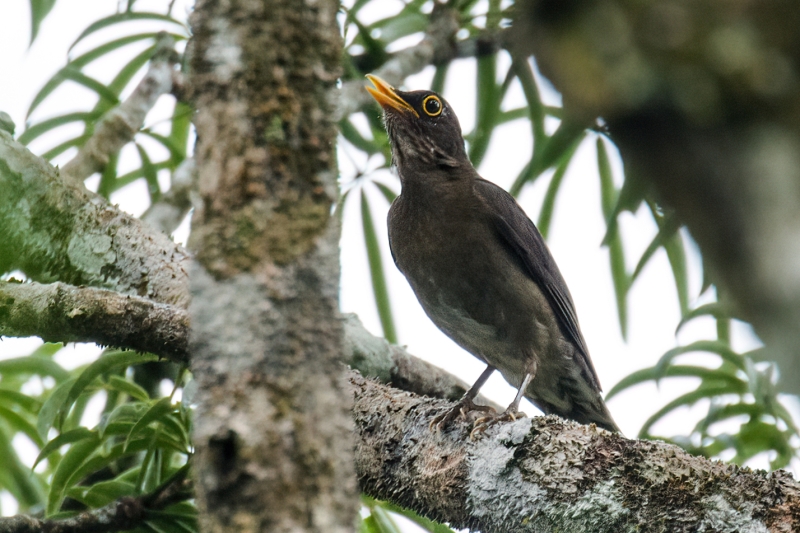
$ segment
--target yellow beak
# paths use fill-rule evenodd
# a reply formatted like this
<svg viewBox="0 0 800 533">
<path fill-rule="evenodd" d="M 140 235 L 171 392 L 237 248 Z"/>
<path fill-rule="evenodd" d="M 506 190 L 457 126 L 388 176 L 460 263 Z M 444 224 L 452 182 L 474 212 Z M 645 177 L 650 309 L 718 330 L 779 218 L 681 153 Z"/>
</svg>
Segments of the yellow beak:
<svg viewBox="0 0 800 533">
<path fill-rule="evenodd" d="M 401 112 L 409 112 L 419 118 L 419 114 L 410 105 L 397 95 L 394 89 L 390 85 L 380 78 L 373 75 L 367 74 L 366 77 L 375 87 L 364 87 L 383 108 L 391 108 Z"/>
</svg>

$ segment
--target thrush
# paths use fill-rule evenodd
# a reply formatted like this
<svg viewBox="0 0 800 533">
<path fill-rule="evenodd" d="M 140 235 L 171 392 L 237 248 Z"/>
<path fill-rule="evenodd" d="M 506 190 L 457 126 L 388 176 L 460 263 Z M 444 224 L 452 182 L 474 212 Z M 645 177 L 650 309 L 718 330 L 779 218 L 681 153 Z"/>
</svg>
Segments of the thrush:
<svg viewBox="0 0 800 533">
<path fill-rule="evenodd" d="M 389 244 L 396 267 L 404 274 L 426 314 L 450 338 L 488 367 L 454 408 L 433 420 L 435 425 L 441 426 L 463 412 L 482 408 L 473 402 L 483 384 L 496 369 L 519 392 L 499 419 L 515 419 L 523 395 L 546 414 L 554 414 L 585 424 L 593 423 L 613 432 L 619 431 L 602 398 L 600 384 L 578 322 L 574 304 L 566 284 L 541 234 L 510 193 L 480 177 L 467 155 L 459 122 L 449 103 L 434 91 L 398 91 L 376 76 L 367 76 L 374 86 L 366 88 L 382 107 L 393 158 L 401 184 L 401 193 L 392 203 L 388 216 Z"/>
</svg>

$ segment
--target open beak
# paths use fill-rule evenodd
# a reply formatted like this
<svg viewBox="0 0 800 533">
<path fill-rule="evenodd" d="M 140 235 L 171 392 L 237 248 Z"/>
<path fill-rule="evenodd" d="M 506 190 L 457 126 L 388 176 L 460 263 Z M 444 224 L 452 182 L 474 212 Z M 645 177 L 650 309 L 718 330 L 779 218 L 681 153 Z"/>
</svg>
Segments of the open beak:
<svg viewBox="0 0 800 533">
<path fill-rule="evenodd" d="M 419 118 L 418 113 L 410 105 L 397 95 L 394 89 L 390 85 L 380 78 L 373 75 L 367 74 L 366 76 L 375 88 L 367 86 L 366 89 L 381 106 L 385 109 L 390 108 L 402 112 L 409 112 Z"/>
</svg>

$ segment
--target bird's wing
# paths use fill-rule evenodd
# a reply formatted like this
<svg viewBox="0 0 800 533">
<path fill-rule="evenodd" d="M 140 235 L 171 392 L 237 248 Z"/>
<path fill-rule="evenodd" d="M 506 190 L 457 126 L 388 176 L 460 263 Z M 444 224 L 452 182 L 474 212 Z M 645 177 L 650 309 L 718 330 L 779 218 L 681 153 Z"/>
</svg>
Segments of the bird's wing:
<svg viewBox="0 0 800 533">
<path fill-rule="evenodd" d="M 543 238 L 536 227 L 511 195 L 497 185 L 479 178 L 475 185 L 475 193 L 489 208 L 495 229 L 508 246 L 518 257 L 529 275 L 545 294 L 565 334 L 578 348 L 589 371 L 600 389 L 599 379 L 591 361 L 585 341 L 580 330 L 574 304 L 566 284 Z"/>
</svg>

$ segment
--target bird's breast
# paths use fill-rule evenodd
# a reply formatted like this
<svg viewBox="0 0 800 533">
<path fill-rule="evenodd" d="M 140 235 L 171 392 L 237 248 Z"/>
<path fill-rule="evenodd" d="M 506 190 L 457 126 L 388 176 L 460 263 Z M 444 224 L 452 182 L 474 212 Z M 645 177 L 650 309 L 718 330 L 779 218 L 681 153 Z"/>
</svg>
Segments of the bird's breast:
<svg viewBox="0 0 800 533">
<path fill-rule="evenodd" d="M 548 351 L 562 337 L 545 296 L 496 233 L 492 225 L 465 201 L 454 207 L 452 201 L 418 205 L 401 201 L 392 206 L 389 221 L 390 242 L 397 266 L 405 275 L 423 308 L 434 323 L 457 343 L 477 357 L 496 366 L 510 368 L 518 359 L 522 375 L 526 353 Z"/>
</svg>

